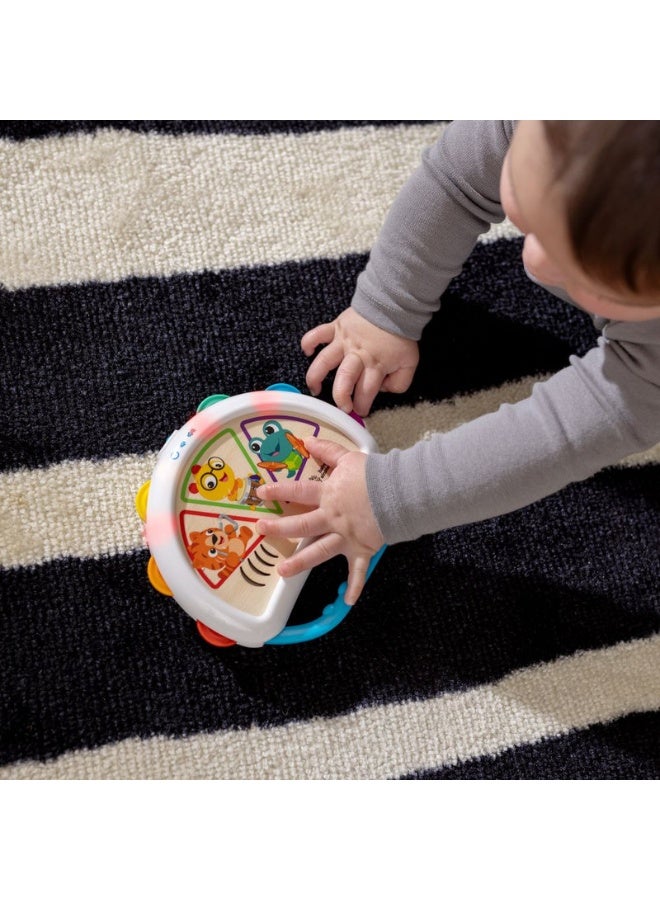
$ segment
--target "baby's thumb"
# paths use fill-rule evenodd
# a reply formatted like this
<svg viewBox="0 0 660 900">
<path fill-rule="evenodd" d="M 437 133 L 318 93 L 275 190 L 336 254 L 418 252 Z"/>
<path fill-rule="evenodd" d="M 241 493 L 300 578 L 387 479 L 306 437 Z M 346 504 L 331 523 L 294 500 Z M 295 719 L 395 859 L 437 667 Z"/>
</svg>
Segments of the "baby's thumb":
<svg viewBox="0 0 660 900">
<path fill-rule="evenodd" d="M 381 386 L 381 391 L 395 393 L 403 393 L 410 387 L 414 373 L 414 369 L 405 368 L 407 369 L 400 369 L 386 376 Z"/>
</svg>

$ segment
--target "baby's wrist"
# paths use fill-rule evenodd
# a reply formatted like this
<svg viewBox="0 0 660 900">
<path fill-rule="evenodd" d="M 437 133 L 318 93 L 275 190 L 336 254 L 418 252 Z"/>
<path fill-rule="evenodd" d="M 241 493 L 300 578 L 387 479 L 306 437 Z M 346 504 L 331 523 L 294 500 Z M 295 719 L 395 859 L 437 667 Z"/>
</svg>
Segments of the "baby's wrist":
<svg viewBox="0 0 660 900">
<path fill-rule="evenodd" d="M 349 308 L 355 312 L 368 322 L 387 334 L 406 339 L 417 341 L 421 338 L 422 331 L 428 320 L 418 321 L 415 315 L 393 304 L 386 307 L 371 298 L 362 291 L 356 290 Z"/>
</svg>

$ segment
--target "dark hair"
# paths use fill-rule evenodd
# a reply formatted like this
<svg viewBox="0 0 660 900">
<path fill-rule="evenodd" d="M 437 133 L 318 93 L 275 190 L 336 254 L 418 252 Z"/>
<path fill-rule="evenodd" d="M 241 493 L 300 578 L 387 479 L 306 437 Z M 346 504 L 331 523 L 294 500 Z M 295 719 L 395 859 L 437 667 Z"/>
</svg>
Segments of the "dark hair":
<svg viewBox="0 0 660 900">
<path fill-rule="evenodd" d="M 556 176 L 566 185 L 569 236 L 575 256 L 587 274 L 605 283 L 628 288 L 644 302 L 644 294 L 656 294 L 660 288 L 660 121 L 544 121 L 545 134 L 557 166 Z"/>
</svg>

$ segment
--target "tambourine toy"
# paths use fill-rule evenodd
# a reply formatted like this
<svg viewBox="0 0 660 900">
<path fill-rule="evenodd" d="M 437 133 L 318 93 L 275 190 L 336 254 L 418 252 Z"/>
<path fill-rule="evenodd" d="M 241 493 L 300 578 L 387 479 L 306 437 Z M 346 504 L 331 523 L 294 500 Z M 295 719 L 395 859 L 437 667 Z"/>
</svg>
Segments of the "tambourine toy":
<svg viewBox="0 0 660 900">
<path fill-rule="evenodd" d="M 261 484 L 289 479 L 325 480 L 329 473 L 328 467 L 313 460 L 304 443 L 307 437 L 327 438 L 349 449 L 369 453 L 378 449 L 361 420 L 286 384 L 275 384 L 263 390 L 233 396 L 213 395 L 203 400 L 192 419 L 170 436 L 158 454 L 152 477 L 139 490 L 135 500 L 150 553 L 147 574 L 154 589 L 173 598 L 196 622 L 201 636 L 214 646 L 225 647 L 237 644 L 247 647 L 298 643 L 322 636 L 338 625 L 352 608 L 344 602 L 346 582 L 338 586 L 336 596 L 319 617 L 305 624 L 286 625 L 308 575 L 307 571 L 286 579 L 277 574 L 277 564 L 311 542 L 257 534 L 256 523 L 261 518 L 299 513 L 304 508 L 297 504 L 262 500 L 255 493 Z M 370 560 L 369 577 L 386 547 L 382 547 Z"/>
</svg>

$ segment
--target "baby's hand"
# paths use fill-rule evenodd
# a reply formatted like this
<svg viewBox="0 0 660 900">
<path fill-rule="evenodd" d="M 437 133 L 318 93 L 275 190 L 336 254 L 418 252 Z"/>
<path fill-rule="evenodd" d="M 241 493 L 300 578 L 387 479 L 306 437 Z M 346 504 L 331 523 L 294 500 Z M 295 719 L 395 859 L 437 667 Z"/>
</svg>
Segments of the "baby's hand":
<svg viewBox="0 0 660 900">
<path fill-rule="evenodd" d="M 346 412 L 354 411 L 366 417 L 379 390 L 402 394 L 410 385 L 420 358 L 417 343 L 413 340 L 392 334 L 374 325 L 349 307 L 332 322 L 322 324 L 307 332 L 302 338 L 301 346 L 306 355 L 310 356 L 319 344 L 327 344 L 310 366 L 306 378 L 308 387 L 315 396 L 319 393 L 323 379 L 333 369 L 337 369 L 333 385 L 332 396 L 337 406 Z"/>
<path fill-rule="evenodd" d="M 257 521 L 257 530 L 260 534 L 293 538 L 316 537 L 314 541 L 278 566 L 278 573 L 284 577 L 289 577 L 311 568 L 341 553 L 347 558 L 349 570 L 345 601 L 349 605 L 354 605 L 362 590 L 371 558 L 383 544 L 384 540 L 372 512 L 367 492 L 365 473 L 366 454 L 348 450 L 337 443 L 316 438 L 305 438 L 305 444 L 315 460 L 331 467 L 332 472 L 325 481 L 302 480 L 269 484 L 260 487 L 256 493 L 263 499 L 294 502 L 309 507 L 309 511 L 287 517 L 271 517 Z"/>
</svg>

